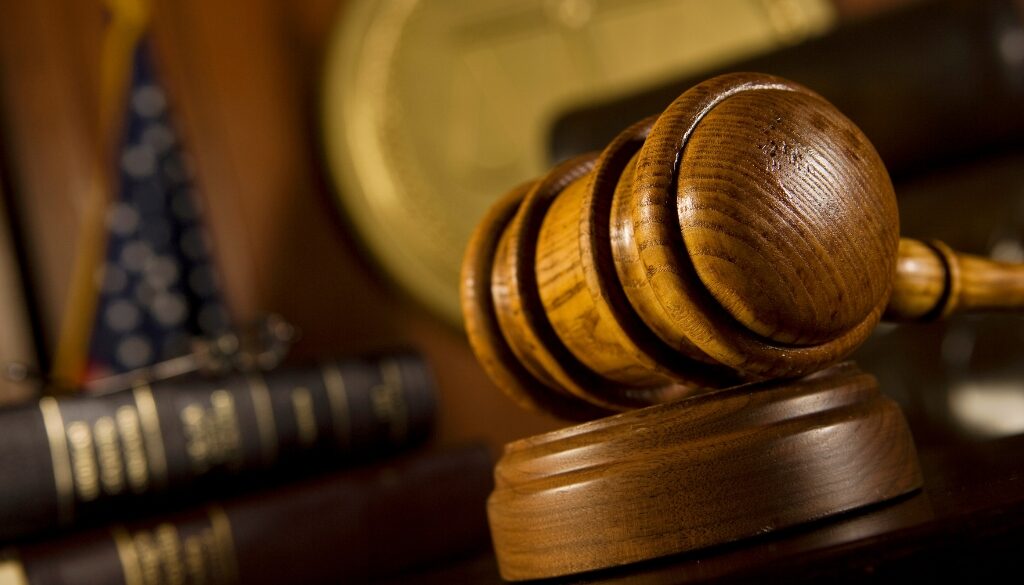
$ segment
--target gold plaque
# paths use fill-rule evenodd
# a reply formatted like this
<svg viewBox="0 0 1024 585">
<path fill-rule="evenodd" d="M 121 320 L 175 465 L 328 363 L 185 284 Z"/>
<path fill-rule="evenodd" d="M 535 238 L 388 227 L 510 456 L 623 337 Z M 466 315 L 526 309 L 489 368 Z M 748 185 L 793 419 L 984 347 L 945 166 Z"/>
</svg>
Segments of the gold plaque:
<svg viewBox="0 0 1024 585">
<path fill-rule="evenodd" d="M 550 125 L 559 115 L 593 102 L 618 97 L 814 35 L 828 29 L 835 18 L 830 1 L 817 0 L 353 0 L 341 14 L 327 56 L 323 93 L 324 147 L 341 206 L 384 271 L 421 302 L 453 324 L 459 323 L 458 274 L 464 249 L 473 228 L 494 199 L 525 178 L 539 175 L 548 165 Z"/>
</svg>

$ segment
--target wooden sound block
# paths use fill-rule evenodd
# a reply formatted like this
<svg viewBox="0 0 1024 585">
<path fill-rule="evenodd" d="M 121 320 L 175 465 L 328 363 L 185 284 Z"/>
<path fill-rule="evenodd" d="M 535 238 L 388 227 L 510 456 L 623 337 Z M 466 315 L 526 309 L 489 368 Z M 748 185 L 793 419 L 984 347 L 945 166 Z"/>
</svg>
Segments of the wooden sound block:
<svg viewBox="0 0 1024 585">
<path fill-rule="evenodd" d="M 681 401 L 644 408 L 510 443 L 496 469 L 496 487 L 487 504 L 491 528 L 502 577 L 509 580 L 544 578 L 592 570 L 708 547 L 800 524 L 894 498 L 919 488 L 922 482 L 912 437 L 897 404 L 880 394 L 875 378 L 847 362 L 799 380 L 741 385 Z"/>
</svg>

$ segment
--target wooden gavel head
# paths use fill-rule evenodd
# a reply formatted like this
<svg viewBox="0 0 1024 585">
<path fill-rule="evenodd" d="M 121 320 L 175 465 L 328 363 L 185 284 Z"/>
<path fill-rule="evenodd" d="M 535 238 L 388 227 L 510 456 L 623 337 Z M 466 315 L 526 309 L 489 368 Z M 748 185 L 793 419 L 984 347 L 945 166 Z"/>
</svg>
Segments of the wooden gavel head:
<svg viewBox="0 0 1024 585">
<path fill-rule="evenodd" d="M 957 284 L 961 268 L 989 270 L 982 260 L 963 260 L 944 246 L 899 239 L 897 202 L 884 164 L 861 131 L 822 97 L 795 83 L 761 74 L 731 74 L 707 81 L 682 94 L 659 117 L 638 123 L 620 134 L 600 155 L 586 155 L 561 163 L 540 179 L 516 188 L 493 207 L 473 236 L 463 266 L 462 302 L 468 334 L 477 356 L 497 384 L 521 404 L 576 420 L 668 401 L 700 391 L 749 381 L 805 375 L 842 359 L 865 341 L 887 308 L 895 317 L 916 318 L 944 314 L 960 305 L 1006 304 L 1006 297 L 987 288 Z"/>
</svg>

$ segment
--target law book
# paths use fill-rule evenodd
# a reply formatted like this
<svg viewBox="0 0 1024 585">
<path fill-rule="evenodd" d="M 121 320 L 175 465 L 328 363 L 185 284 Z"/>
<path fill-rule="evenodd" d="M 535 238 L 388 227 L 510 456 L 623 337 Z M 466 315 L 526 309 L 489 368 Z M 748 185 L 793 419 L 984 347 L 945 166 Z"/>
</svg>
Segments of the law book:
<svg viewBox="0 0 1024 585">
<path fill-rule="evenodd" d="M 12 585 L 126 584 L 137 585 L 328 583 L 361 583 L 480 552 L 490 546 L 484 503 L 493 485 L 491 457 L 484 447 L 476 445 L 439 451 L 423 452 L 371 466 L 337 472 L 265 492 L 250 494 L 134 525 L 118 525 L 10 550 L 0 566 L 0 582 Z"/>
<path fill-rule="evenodd" d="M 0 542 L 67 525 L 105 521 L 166 499 L 204 495 L 283 477 L 292 477 L 304 470 L 375 457 L 422 440 L 428 435 L 435 415 L 434 383 L 425 361 L 412 354 L 398 353 L 379 357 L 334 361 L 315 368 L 274 370 L 269 373 L 231 376 L 221 379 L 169 380 L 103 396 L 45 397 L 32 404 L 0 411 Z"/>
</svg>

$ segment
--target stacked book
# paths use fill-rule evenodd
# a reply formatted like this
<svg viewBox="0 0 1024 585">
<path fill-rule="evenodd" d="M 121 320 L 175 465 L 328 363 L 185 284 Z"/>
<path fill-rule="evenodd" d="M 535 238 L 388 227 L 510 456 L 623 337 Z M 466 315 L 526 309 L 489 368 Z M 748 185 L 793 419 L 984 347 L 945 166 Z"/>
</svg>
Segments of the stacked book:
<svg viewBox="0 0 1024 585">
<path fill-rule="evenodd" d="M 40 398 L 37 402 L 0 410 L 0 544 L 0 583 L 43 585 L 80 583 L 136 585 L 366 582 L 477 551 L 488 544 L 484 503 L 491 486 L 491 462 L 487 450 L 477 446 L 447 450 L 411 449 L 428 439 L 436 414 L 433 380 L 423 359 L 409 353 L 348 360 L 305 369 L 280 369 L 261 374 L 235 375 L 220 379 L 169 380 L 111 394 Z"/>
</svg>

